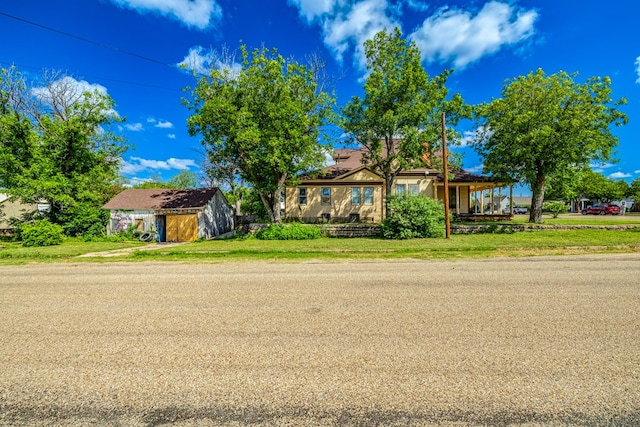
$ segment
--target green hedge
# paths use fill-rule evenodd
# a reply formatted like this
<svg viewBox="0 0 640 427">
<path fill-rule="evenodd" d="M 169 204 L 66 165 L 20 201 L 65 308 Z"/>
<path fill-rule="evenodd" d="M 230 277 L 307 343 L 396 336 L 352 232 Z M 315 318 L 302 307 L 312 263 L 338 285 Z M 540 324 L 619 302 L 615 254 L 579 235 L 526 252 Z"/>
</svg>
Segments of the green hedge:
<svg viewBox="0 0 640 427">
<path fill-rule="evenodd" d="M 402 195 L 404 196 L 390 198 L 387 208 L 387 215 L 382 224 L 382 233 L 385 238 L 392 239 L 405 239 L 431 237 L 443 237 L 445 234 L 445 219 L 444 206 L 441 202 L 428 197 L 417 195 Z"/>
<path fill-rule="evenodd" d="M 317 239 L 323 236 L 319 227 L 297 223 L 292 223 L 290 224 L 272 224 L 256 233 L 256 238 L 263 240 L 302 240 Z"/>
</svg>

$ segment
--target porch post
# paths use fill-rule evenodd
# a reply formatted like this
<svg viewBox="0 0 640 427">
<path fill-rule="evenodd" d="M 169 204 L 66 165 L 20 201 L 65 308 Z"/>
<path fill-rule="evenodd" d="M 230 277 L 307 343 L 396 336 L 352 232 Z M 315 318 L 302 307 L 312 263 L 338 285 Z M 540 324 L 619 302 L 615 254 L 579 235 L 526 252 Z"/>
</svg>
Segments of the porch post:
<svg viewBox="0 0 640 427">
<path fill-rule="evenodd" d="M 510 190 L 509 197 L 510 214 L 513 218 L 514 214 L 513 197 L 513 184 L 510 184 L 509 189 Z"/>
</svg>

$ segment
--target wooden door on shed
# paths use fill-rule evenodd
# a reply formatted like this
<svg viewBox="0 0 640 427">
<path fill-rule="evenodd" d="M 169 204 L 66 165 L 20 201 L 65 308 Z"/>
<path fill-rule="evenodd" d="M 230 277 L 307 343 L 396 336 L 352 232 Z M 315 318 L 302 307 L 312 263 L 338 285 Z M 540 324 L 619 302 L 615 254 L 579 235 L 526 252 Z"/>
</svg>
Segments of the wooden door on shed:
<svg viewBox="0 0 640 427">
<path fill-rule="evenodd" d="M 166 241 L 171 242 L 186 242 L 195 241 L 198 236 L 197 214 L 187 214 L 185 215 L 166 215 Z"/>
</svg>

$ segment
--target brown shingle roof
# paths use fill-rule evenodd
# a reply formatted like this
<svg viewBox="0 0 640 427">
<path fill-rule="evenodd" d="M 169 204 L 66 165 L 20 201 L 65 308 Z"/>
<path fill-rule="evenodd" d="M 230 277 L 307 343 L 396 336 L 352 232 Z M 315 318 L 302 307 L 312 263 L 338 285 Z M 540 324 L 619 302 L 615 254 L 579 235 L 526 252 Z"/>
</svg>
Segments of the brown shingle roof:
<svg viewBox="0 0 640 427">
<path fill-rule="evenodd" d="M 104 209 L 115 210 L 121 209 L 126 210 L 138 209 L 145 210 L 168 209 L 200 208 L 205 206 L 215 195 L 217 188 L 199 188 L 197 189 L 127 189 L 117 195 L 103 206 Z"/>
</svg>

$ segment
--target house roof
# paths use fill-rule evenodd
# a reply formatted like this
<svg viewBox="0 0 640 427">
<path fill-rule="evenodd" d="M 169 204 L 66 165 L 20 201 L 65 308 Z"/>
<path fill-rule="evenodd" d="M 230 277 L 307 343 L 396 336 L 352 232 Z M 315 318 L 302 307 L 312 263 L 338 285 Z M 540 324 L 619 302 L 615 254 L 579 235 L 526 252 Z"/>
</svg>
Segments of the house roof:
<svg viewBox="0 0 640 427">
<path fill-rule="evenodd" d="M 336 163 L 328 166 L 312 174 L 306 174 L 299 176 L 303 180 L 317 179 L 320 180 L 332 180 L 347 174 L 352 171 L 365 166 L 362 161 L 364 149 L 334 149 L 333 158 Z M 496 180 L 492 177 L 470 173 L 461 169 L 458 169 L 452 172 L 454 176 L 450 181 L 455 182 L 492 182 Z M 438 182 L 444 181 L 444 176 L 433 169 L 422 167 L 414 170 L 422 173 L 426 172 L 430 172 L 435 175 Z"/>
<path fill-rule="evenodd" d="M 213 198 L 218 189 L 216 188 L 200 188 L 196 189 L 127 189 L 118 194 L 103 206 L 104 209 L 115 210 L 131 210 L 135 209 L 146 210 L 169 209 L 202 208 Z"/>
</svg>

